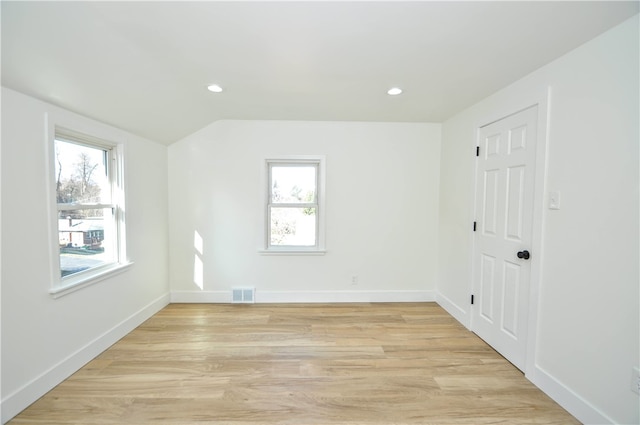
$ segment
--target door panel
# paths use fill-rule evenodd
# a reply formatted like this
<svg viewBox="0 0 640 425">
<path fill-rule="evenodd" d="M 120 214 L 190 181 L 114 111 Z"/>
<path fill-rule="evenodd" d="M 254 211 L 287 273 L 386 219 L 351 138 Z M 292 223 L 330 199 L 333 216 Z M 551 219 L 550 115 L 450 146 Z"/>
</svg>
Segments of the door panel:
<svg viewBox="0 0 640 425">
<path fill-rule="evenodd" d="M 522 241 L 524 197 L 525 167 L 521 166 L 507 168 L 507 187 L 506 194 L 507 198 L 506 225 L 506 238 L 516 242 Z"/>
<path fill-rule="evenodd" d="M 481 293 L 480 301 L 481 311 L 480 313 L 484 319 L 493 324 L 493 302 L 494 300 L 493 293 L 495 286 L 495 258 L 487 255 L 482 255 L 481 274 L 481 280 L 480 284 L 481 286 L 480 295 Z"/>
<path fill-rule="evenodd" d="M 485 141 L 484 151 L 486 152 L 485 155 L 487 158 L 494 157 L 498 156 L 500 152 L 499 151 L 501 144 L 501 140 L 502 134 L 493 134 L 495 135 L 488 136 Z"/>
<path fill-rule="evenodd" d="M 498 211 L 497 207 L 498 195 L 499 170 L 486 170 L 484 176 L 484 187 L 483 196 L 484 200 L 483 205 L 483 223 L 482 230 L 486 236 L 495 236 L 497 233 L 497 215 Z"/>
<path fill-rule="evenodd" d="M 517 127 L 509 131 L 509 152 L 512 153 L 518 150 L 522 150 L 526 149 L 527 126 L 522 126 L 521 127 Z"/>
<path fill-rule="evenodd" d="M 476 181 L 476 212 L 481 216 L 477 218 L 479 226 L 475 234 L 474 267 L 474 292 L 477 296 L 477 302 L 472 307 L 472 328 L 475 332 L 515 365 L 522 369 L 525 363 L 527 320 L 529 297 L 530 260 L 518 257 L 517 252 L 531 249 L 532 229 L 536 134 L 537 122 L 537 107 L 532 107 L 479 129 L 479 154 Z"/>
<path fill-rule="evenodd" d="M 511 262 L 504 262 L 504 271 L 505 281 L 503 289 L 503 299 L 502 310 L 503 314 L 502 319 L 502 330 L 517 340 L 518 334 L 518 318 L 520 315 L 518 309 L 519 301 L 520 279 L 520 266 Z"/>
</svg>

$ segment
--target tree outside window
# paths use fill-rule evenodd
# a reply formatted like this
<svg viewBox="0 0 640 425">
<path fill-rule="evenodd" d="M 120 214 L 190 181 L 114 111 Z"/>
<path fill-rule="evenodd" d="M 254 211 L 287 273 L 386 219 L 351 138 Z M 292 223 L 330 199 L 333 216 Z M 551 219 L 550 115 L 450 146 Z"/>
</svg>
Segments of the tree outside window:
<svg viewBox="0 0 640 425">
<path fill-rule="evenodd" d="M 62 277 L 103 266 L 117 261 L 117 235 L 115 219 L 116 207 L 113 202 L 110 159 L 112 155 L 112 147 L 103 147 L 84 144 L 77 141 L 57 136 L 54 143 L 55 153 L 55 172 L 58 236 L 58 242 L 60 253 L 60 272 Z"/>
<path fill-rule="evenodd" d="M 318 179 L 319 169 L 317 161 L 268 161 L 269 184 L 268 221 L 268 247 L 318 247 Z"/>
</svg>

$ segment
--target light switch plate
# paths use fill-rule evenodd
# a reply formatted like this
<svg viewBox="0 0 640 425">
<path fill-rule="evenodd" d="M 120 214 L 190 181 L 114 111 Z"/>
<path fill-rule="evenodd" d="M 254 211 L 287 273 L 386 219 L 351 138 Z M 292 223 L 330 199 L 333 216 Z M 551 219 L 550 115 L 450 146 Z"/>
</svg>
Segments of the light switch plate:
<svg viewBox="0 0 640 425">
<path fill-rule="evenodd" d="M 548 208 L 554 210 L 559 210 L 560 208 L 560 192 L 558 191 L 551 191 L 549 192 L 548 203 Z"/>
</svg>

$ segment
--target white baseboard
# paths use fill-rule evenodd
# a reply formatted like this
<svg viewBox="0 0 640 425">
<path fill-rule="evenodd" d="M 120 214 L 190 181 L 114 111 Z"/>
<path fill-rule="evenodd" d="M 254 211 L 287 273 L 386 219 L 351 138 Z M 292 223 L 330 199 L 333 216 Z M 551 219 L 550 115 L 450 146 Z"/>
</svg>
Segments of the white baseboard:
<svg viewBox="0 0 640 425">
<path fill-rule="evenodd" d="M 375 291 L 262 291 L 256 290 L 255 297 L 256 303 L 338 303 L 361 302 L 432 302 L 436 300 L 434 291 L 389 291 L 385 290 Z M 176 303 L 231 303 L 231 290 L 227 291 L 171 291 L 171 302 Z"/>
<path fill-rule="evenodd" d="M 610 418 L 540 367 L 537 364 L 532 371 L 527 371 L 526 376 L 533 384 L 559 404 L 562 407 L 584 424 L 611 424 L 616 422 Z M 466 311 L 438 291 L 436 294 L 436 302 L 457 320 L 470 330 L 470 319 L 469 310 Z"/>
<path fill-rule="evenodd" d="M 231 303 L 231 291 L 173 291 L 169 294 L 163 295 L 106 332 L 15 392 L 5 397 L 0 404 L 2 424 L 7 422 L 17 414 L 138 326 L 169 303 Z M 256 291 L 256 303 L 313 303 L 368 302 L 436 302 L 461 323 L 468 327 L 469 323 L 469 314 L 443 295 L 434 291 Z M 532 371 L 528 371 L 526 376 L 529 380 L 580 421 L 586 424 L 594 424 L 615 423 L 612 419 L 577 394 L 537 365 Z"/>
<path fill-rule="evenodd" d="M 171 303 L 231 303 L 232 299 L 232 293 L 230 289 L 229 291 L 171 291 L 170 295 L 171 299 Z"/>
<path fill-rule="evenodd" d="M 615 421 L 555 378 L 539 366 L 537 364 L 531 372 L 527 372 L 526 377 L 536 386 L 581 422 L 586 425 L 591 424 L 613 424 L 617 422 Z"/>
<path fill-rule="evenodd" d="M 2 423 L 5 423 L 71 375 L 153 315 L 170 303 L 169 294 L 165 294 L 132 315 L 72 354 L 33 380 L 27 383 L 15 392 L 6 396 L 1 403 Z"/>
<path fill-rule="evenodd" d="M 436 292 L 436 302 L 451 315 L 468 329 L 470 329 L 470 320 L 469 311 L 462 308 L 453 302 L 448 298 L 439 292 Z"/>
</svg>

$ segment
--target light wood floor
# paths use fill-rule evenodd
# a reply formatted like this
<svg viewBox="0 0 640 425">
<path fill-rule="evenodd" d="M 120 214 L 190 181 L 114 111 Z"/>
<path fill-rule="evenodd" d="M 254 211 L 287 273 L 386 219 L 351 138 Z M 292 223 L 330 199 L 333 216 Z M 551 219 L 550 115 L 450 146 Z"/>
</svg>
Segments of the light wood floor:
<svg viewBox="0 0 640 425">
<path fill-rule="evenodd" d="M 434 303 L 397 304 L 261 305 L 172 304 L 150 319 L 20 414 L 9 424 L 127 424 L 204 424 L 254 425 L 277 424 L 313 425 L 488 424 L 575 424 L 576 420 L 534 386 L 513 366 Z"/>
</svg>

